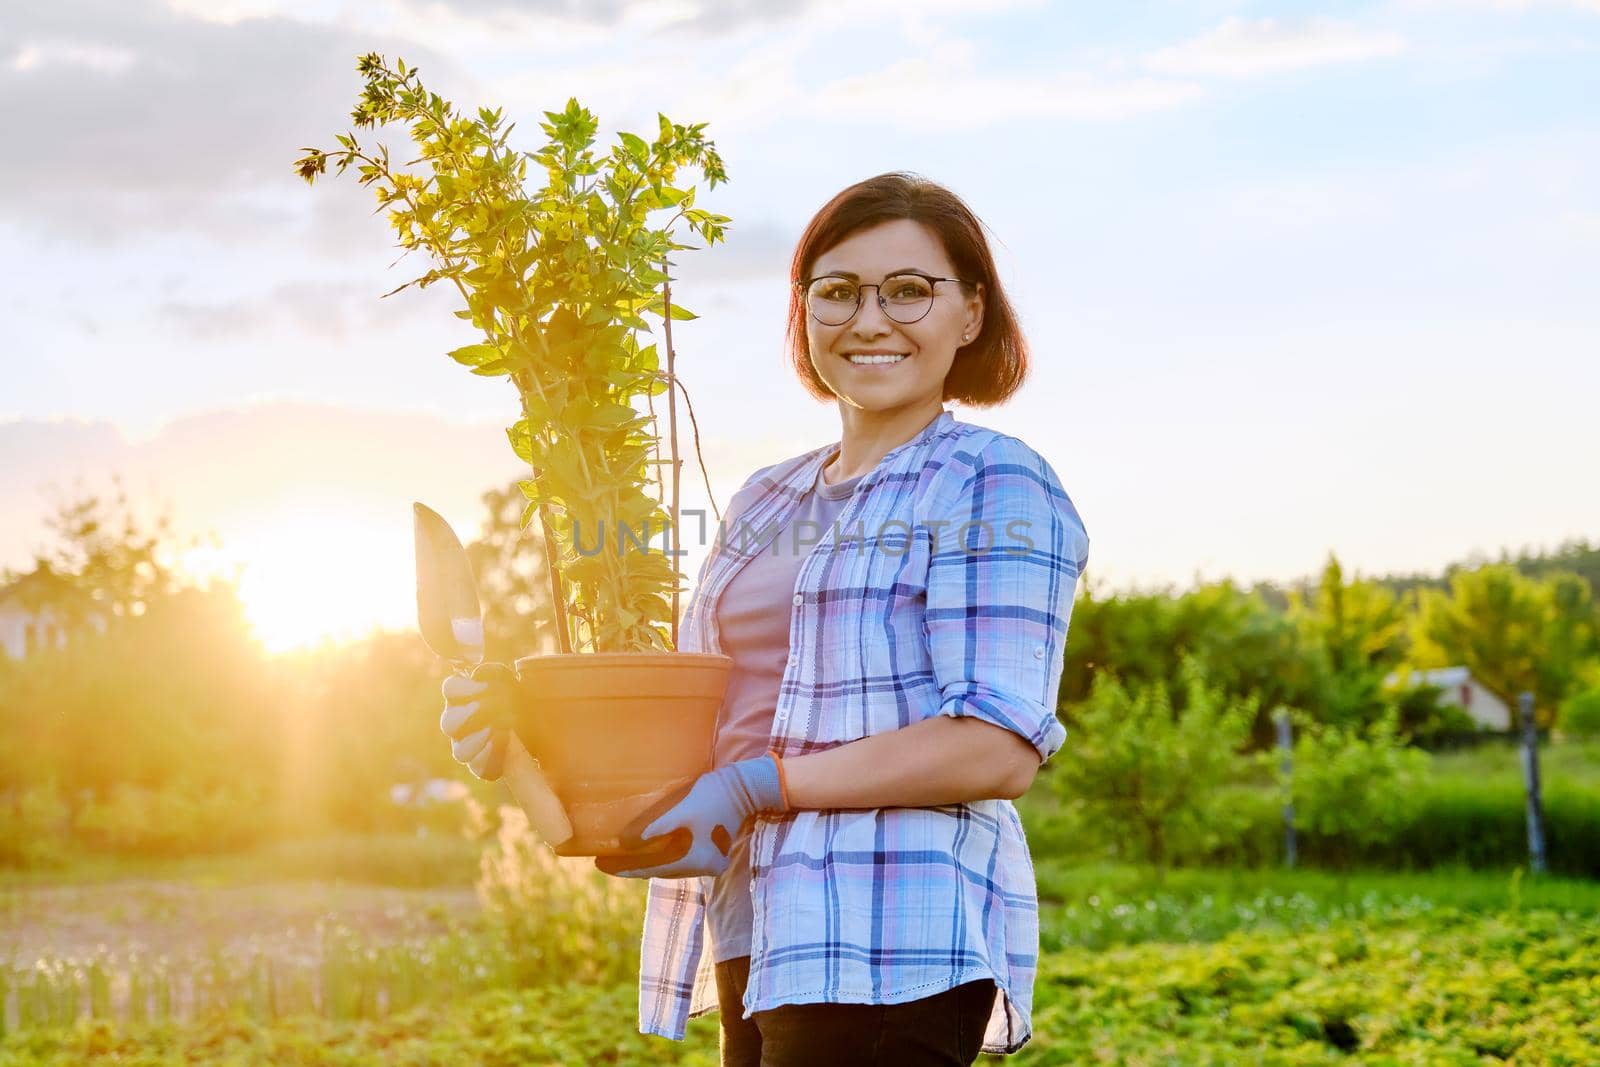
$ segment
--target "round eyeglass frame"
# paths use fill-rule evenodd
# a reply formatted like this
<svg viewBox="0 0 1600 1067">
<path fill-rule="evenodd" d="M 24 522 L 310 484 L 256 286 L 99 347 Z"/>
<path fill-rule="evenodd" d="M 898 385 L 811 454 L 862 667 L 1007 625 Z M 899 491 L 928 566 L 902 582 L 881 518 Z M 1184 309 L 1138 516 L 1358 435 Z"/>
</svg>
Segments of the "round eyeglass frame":
<svg viewBox="0 0 1600 1067">
<path fill-rule="evenodd" d="M 929 299 L 927 307 L 913 320 L 901 320 L 889 311 L 889 306 L 881 292 L 881 286 L 894 278 L 909 276 L 919 277 L 935 285 L 939 282 L 954 282 L 970 286 L 975 284 L 964 279 L 952 277 L 938 277 L 918 271 L 899 271 L 888 276 L 880 283 L 859 283 L 841 274 L 827 274 L 817 275 L 793 283 L 806 307 L 809 314 L 818 322 L 828 326 L 843 326 L 850 322 L 860 311 L 866 288 L 873 288 L 878 305 L 886 317 L 900 325 L 909 325 L 921 321 L 933 308 L 933 296 Z M 836 278 L 856 285 L 857 297 L 855 306 L 847 317 L 838 322 L 830 322 L 817 315 L 810 305 L 808 290 L 814 282 L 824 278 Z"/>
</svg>

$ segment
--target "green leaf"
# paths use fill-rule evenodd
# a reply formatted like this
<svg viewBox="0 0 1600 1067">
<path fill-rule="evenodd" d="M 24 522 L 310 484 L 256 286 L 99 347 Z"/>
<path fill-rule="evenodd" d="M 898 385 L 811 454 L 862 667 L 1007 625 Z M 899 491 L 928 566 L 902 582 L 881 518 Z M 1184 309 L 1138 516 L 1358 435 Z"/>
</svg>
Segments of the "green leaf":
<svg viewBox="0 0 1600 1067">
<path fill-rule="evenodd" d="M 448 353 L 451 358 L 459 363 L 471 367 L 479 367 L 493 360 L 498 360 L 501 354 L 497 346 L 489 344 L 475 344 L 456 349 Z"/>
<path fill-rule="evenodd" d="M 524 418 L 519 420 L 511 427 L 507 428 L 507 435 L 515 454 L 525 462 L 532 463 L 532 440 L 528 420 Z"/>
<path fill-rule="evenodd" d="M 394 67 L 374 52 L 358 64 L 367 86 L 353 117 L 362 130 L 389 123 L 405 126 L 418 156 L 398 172 L 385 145 L 362 149 L 353 133 L 337 137 L 338 152 L 304 149 L 295 167 L 307 181 L 337 166 L 377 195 L 377 213 L 402 249 L 430 258 L 429 270 L 404 288 L 426 288 L 446 279 L 463 288 L 455 317 L 476 327 L 478 342 L 448 353 L 478 376 L 512 377 L 524 395 L 506 438 L 521 462 L 538 472 L 520 487 L 528 501 L 522 524 L 533 523 L 543 502 L 565 570 L 571 547 L 560 527 L 580 518 L 589 532 L 601 514 L 639 514 L 655 505 L 635 488 L 654 484 L 648 449 L 659 442 L 660 418 L 631 410 L 639 394 L 660 395 L 670 387 L 658 374 L 665 357 L 647 344 L 667 306 L 647 303 L 670 283 L 678 251 L 720 240 L 727 217 L 696 209 L 691 167 L 714 188 L 727 177 L 703 124 L 679 125 L 658 113 L 659 139 L 619 131 L 597 147 L 598 119 L 573 96 L 532 124 L 546 142 L 513 149 L 503 110 L 473 104 L 460 109 L 423 86 L 413 65 Z M 662 588 L 682 580 L 660 556 L 637 556 L 624 566 L 596 559 L 577 560 L 573 573 L 575 617 L 590 619 L 596 647 L 608 643 L 665 648 L 665 633 L 644 631 L 667 620 Z M 681 214 L 685 227 L 653 228 L 648 221 L 659 211 Z M 669 312 L 672 319 L 693 320 L 695 313 L 679 305 Z"/>
<path fill-rule="evenodd" d="M 634 134 L 627 132 L 620 132 L 618 136 L 625 146 L 629 156 L 641 165 L 647 163 L 649 156 L 649 147 L 643 139 Z"/>
<path fill-rule="evenodd" d="M 692 320 L 698 318 L 696 314 L 681 305 L 674 303 L 671 308 L 671 320 Z M 646 303 L 645 310 L 661 315 L 664 307 L 664 302 L 659 296 Z"/>
<path fill-rule="evenodd" d="M 638 413 L 629 406 L 615 403 L 606 403 L 596 409 L 592 422 L 594 426 L 608 430 L 612 430 L 636 418 Z"/>
<path fill-rule="evenodd" d="M 636 601 L 645 617 L 650 621 L 671 623 L 672 618 L 672 611 L 670 602 L 667 598 L 656 594 L 651 594 Z"/>
</svg>

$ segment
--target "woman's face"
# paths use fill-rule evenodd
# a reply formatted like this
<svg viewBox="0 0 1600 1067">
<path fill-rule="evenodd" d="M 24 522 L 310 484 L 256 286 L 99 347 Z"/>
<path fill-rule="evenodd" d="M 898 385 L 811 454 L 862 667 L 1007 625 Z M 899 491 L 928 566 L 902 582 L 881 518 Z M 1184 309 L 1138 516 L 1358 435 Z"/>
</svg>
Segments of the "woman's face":
<svg viewBox="0 0 1600 1067">
<path fill-rule="evenodd" d="M 982 322 L 983 295 L 981 282 L 970 297 L 964 287 L 951 281 L 934 284 L 932 308 L 919 321 L 908 324 L 891 319 L 877 302 L 878 288 L 864 289 L 856 315 L 841 325 L 825 325 L 807 310 L 807 336 L 811 361 L 821 378 L 842 402 L 867 411 L 886 413 L 942 404 L 944 381 L 964 336 L 975 339 Z M 809 272 L 811 276 L 842 274 L 862 285 L 875 285 L 891 275 L 907 270 L 945 279 L 958 276 L 935 233 L 918 221 L 898 218 L 852 234 L 819 256 Z M 858 364 L 849 359 L 852 355 L 903 354 L 906 358 L 894 363 Z"/>
</svg>

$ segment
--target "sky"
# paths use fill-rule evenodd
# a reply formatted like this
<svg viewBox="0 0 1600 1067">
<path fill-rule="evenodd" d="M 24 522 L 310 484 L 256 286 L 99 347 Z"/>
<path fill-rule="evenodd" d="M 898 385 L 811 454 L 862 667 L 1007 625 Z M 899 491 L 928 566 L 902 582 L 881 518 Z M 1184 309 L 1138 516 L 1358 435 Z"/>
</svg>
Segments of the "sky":
<svg viewBox="0 0 1600 1067">
<path fill-rule="evenodd" d="M 732 218 L 728 243 L 680 255 L 673 293 L 702 317 L 674 328 L 679 369 L 695 407 L 712 496 L 721 506 L 753 469 L 838 439 L 838 411 L 803 392 L 782 352 L 788 259 L 808 217 L 841 187 L 886 170 L 910 170 L 950 186 L 984 219 L 1034 361 L 1024 389 L 1001 408 L 950 407 L 956 417 L 1018 436 L 1048 459 L 1086 524 L 1095 589 L 1178 588 L 1213 579 L 1291 581 L 1317 572 L 1331 552 L 1358 574 L 1437 570 L 1452 560 L 1600 536 L 1600 434 L 1600 0 L 1407 0 L 1346 4 L 962 2 L 449 0 L 62 0 L 0 9 L 0 322 L 0 566 L 25 567 L 49 538 L 43 520 L 59 502 L 120 484 L 138 507 L 211 544 L 185 562 L 242 573 L 248 606 L 281 641 L 412 621 L 411 500 L 428 502 L 471 538 L 485 517 L 479 494 L 520 473 L 504 435 L 517 401 L 509 382 L 473 376 L 444 354 L 476 339 L 444 287 L 379 297 L 427 268 L 401 252 L 353 173 L 306 186 L 291 169 L 303 146 L 333 147 L 360 92 L 355 57 L 372 50 L 420 67 L 424 83 L 463 108 L 504 107 L 518 148 L 538 149 L 540 116 L 574 97 L 600 116 L 602 145 L 624 129 L 652 135 L 658 114 L 708 127 L 731 179 L 696 202 Z M 691 457 L 683 506 L 707 502 Z M 408 146 L 395 130 L 358 132 L 363 142 Z M 704 547 L 690 542 L 683 566 L 692 580 Z"/>
</svg>

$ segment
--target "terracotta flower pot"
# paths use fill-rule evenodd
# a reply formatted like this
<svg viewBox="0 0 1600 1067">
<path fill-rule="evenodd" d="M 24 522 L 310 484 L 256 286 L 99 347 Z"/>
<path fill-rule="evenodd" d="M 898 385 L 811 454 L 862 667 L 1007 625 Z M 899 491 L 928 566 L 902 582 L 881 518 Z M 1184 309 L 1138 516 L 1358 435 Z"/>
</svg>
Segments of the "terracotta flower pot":
<svg viewBox="0 0 1600 1067">
<path fill-rule="evenodd" d="M 626 853 L 621 833 L 638 815 L 712 768 L 716 721 L 732 667 L 732 657 L 718 654 L 673 652 L 537 654 L 515 661 L 522 701 L 516 711 L 516 732 L 539 765 L 570 818 L 574 835 L 554 850 L 563 856 L 599 856 Z"/>
</svg>

